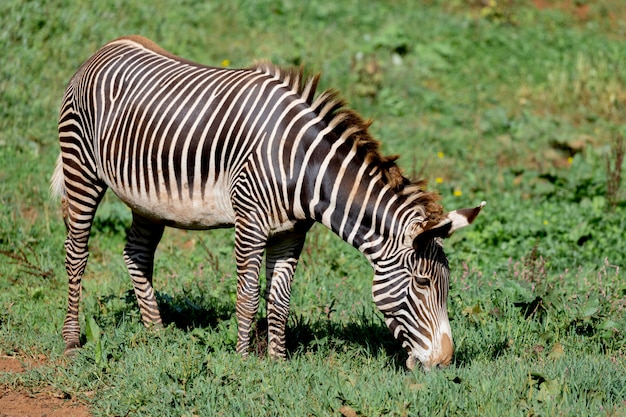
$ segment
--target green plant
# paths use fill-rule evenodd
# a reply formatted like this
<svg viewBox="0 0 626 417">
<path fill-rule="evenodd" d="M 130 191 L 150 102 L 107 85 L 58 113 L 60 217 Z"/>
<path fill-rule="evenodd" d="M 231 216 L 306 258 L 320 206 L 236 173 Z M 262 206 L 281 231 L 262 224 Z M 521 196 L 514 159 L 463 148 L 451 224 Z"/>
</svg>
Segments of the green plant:
<svg viewBox="0 0 626 417">
<path fill-rule="evenodd" d="M 610 209 L 614 211 L 621 198 L 621 189 L 624 155 L 626 151 L 623 136 L 620 134 L 615 136 L 611 143 L 610 153 L 606 155 L 607 184 L 606 185 L 607 190 L 606 193 L 607 198 Z"/>
</svg>

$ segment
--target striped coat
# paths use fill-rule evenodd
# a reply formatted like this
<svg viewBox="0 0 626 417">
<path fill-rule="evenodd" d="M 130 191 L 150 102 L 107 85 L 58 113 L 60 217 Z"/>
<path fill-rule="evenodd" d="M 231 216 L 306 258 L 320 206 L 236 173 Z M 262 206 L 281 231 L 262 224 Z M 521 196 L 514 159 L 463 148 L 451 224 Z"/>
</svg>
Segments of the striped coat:
<svg viewBox="0 0 626 417">
<path fill-rule="evenodd" d="M 317 76 L 305 78 L 300 70 L 285 70 L 264 62 L 249 69 L 227 69 L 203 66 L 172 55 L 145 38 L 134 36 L 110 41 L 83 64 L 68 84 L 58 120 L 61 152 L 52 182 L 53 191 L 62 197 L 68 233 L 65 246 L 69 285 L 68 310 L 63 331 L 67 351 L 79 346 L 78 305 L 80 282 L 88 257 L 87 241 L 95 212 L 104 192 L 109 188 L 133 211 L 133 221 L 124 254 L 145 325 L 162 325 L 152 286 L 154 252 L 166 226 L 193 229 L 235 227 L 238 284 L 236 309 L 239 327 L 238 352 L 248 354 L 250 330 L 259 305 L 258 274 L 265 253 L 268 282 L 269 355 L 285 356 L 285 330 L 293 276 L 306 233 L 315 221 L 322 223 L 367 256 L 374 269 L 373 296 L 393 334 L 409 352 L 409 367 L 418 359 L 427 367 L 449 363 L 453 349 L 446 309 L 449 273 L 440 238 L 472 222 L 482 206 L 445 213 L 434 194 L 425 190 L 423 182 L 413 182 L 403 176 L 393 157 L 384 157 L 368 131 L 368 122 L 346 107 L 333 90 L 316 94 Z"/>
</svg>

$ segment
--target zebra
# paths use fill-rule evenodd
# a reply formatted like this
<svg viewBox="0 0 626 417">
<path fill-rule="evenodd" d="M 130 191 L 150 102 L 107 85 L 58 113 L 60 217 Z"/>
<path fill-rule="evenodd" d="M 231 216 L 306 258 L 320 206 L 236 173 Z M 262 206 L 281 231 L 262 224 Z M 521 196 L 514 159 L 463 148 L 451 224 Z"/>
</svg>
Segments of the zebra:
<svg viewBox="0 0 626 417">
<path fill-rule="evenodd" d="M 163 325 L 153 287 L 154 253 L 166 227 L 201 230 L 234 227 L 237 282 L 235 311 L 238 325 L 237 354 L 249 355 L 251 329 L 260 303 L 259 274 L 265 254 L 268 337 L 268 355 L 274 358 L 286 357 L 285 336 L 293 277 L 307 231 L 318 221 L 363 253 L 374 270 L 372 297 L 392 334 L 408 352 L 407 367 L 411 370 L 419 360 L 425 369 L 447 366 L 452 359 L 453 345 L 446 304 L 449 285 L 449 267 L 441 240 L 472 222 L 484 205 L 445 213 L 436 193 L 427 190 L 425 181 L 412 181 L 404 176 L 394 156 L 382 156 L 380 145 L 369 132 L 370 123 L 349 107 L 334 89 L 316 93 L 319 75 L 305 76 L 303 68 L 285 69 L 264 61 L 242 70 L 206 66 L 175 56 L 144 37 L 134 35 L 111 40 L 83 64 L 67 84 L 59 115 L 58 132 L 61 150 L 51 180 L 51 192 L 60 198 L 67 233 L 65 265 L 68 277 L 68 308 L 62 331 L 66 354 L 80 347 L 79 303 L 81 280 L 88 258 L 88 242 L 95 213 L 106 190 L 110 189 L 132 210 L 132 221 L 123 253 L 144 325 L 160 329 Z"/>
</svg>

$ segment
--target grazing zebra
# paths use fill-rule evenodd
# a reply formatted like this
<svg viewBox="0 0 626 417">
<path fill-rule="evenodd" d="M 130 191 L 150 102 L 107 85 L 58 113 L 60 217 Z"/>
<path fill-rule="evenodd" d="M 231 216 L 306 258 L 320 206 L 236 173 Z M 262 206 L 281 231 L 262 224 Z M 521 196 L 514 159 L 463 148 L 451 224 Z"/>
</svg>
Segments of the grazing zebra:
<svg viewBox="0 0 626 417">
<path fill-rule="evenodd" d="M 304 77 L 301 70 L 286 70 L 264 63 L 245 70 L 208 67 L 174 56 L 144 37 L 132 36 L 110 41 L 83 64 L 69 82 L 62 103 L 58 125 L 61 151 L 50 185 L 54 194 L 60 195 L 67 231 L 65 264 L 69 279 L 68 309 L 62 332 L 67 352 L 79 346 L 80 327 L 78 317 L 81 280 L 88 258 L 88 240 L 96 209 L 108 187 L 132 209 L 133 219 L 123 254 L 145 326 L 163 326 L 152 285 L 154 252 L 166 226 L 188 229 L 235 228 L 237 283 L 236 314 L 238 322 L 237 352 L 245 356 L 249 350 L 250 332 L 259 304 L 259 272 L 265 252 L 267 277 L 268 354 L 273 357 L 285 357 L 285 334 L 292 280 L 307 230 L 319 221 L 364 254 L 374 268 L 373 297 L 392 333 L 410 353 L 406 365 L 412 369 L 418 359 L 426 369 L 449 364 L 453 350 L 446 306 L 450 270 L 440 240 L 473 221 L 482 206 L 444 213 L 435 194 L 424 190 L 424 182 L 412 182 L 403 176 L 393 157 L 380 155 L 378 143 L 368 134 L 368 122 L 346 107 L 333 90 L 314 96 L 319 76 Z"/>
</svg>

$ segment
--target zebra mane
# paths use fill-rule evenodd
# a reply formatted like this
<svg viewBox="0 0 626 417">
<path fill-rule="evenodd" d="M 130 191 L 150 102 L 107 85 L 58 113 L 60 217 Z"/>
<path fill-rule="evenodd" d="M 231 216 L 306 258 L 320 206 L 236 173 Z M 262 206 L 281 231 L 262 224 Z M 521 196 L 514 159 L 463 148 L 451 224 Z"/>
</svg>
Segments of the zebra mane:
<svg viewBox="0 0 626 417">
<path fill-rule="evenodd" d="M 403 196 L 410 202 L 423 209 L 424 213 L 429 219 L 438 221 L 444 218 L 443 208 L 438 202 L 441 198 L 437 193 L 426 190 L 427 181 L 423 179 L 413 181 L 404 176 L 401 169 L 396 163 L 399 155 L 385 156 L 380 152 L 380 142 L 373 138 L 368 130 L 373 121 L 364 119 L 355 111 L 348 108 L 345 100 L 341 98 L 338 91 L 331 89 L 325 90 L 314 98 L 320 74 L 316 74 L 305 78 L 303 67 L 285 69 L 265 61 L 254 64 L 252 68 L 266 73 L 286 83 L 293 92 L 299 95 L 311 106 L 312 110 L 330 126 L 334 125 L 333 131 L 337 134 L 337 138 L 343 137 L 356 144 L 358 152 L 362 155 L 363 159 L 378 167 L 384 182 L 398 194 Z"/>
<path fill-rule="evenodd" d="M 310 105 L 312 104 L 314 96 L 320 76 L 320 74 L 316 74 L 305 79 L 303 67 L 286 69 L 275 65 L 267 61 L 261 61 L 254 64 L 251 69 L 263 72 L 273 77 L 286 83 L 293 92 L 299 95 Z"/>
</svg>

